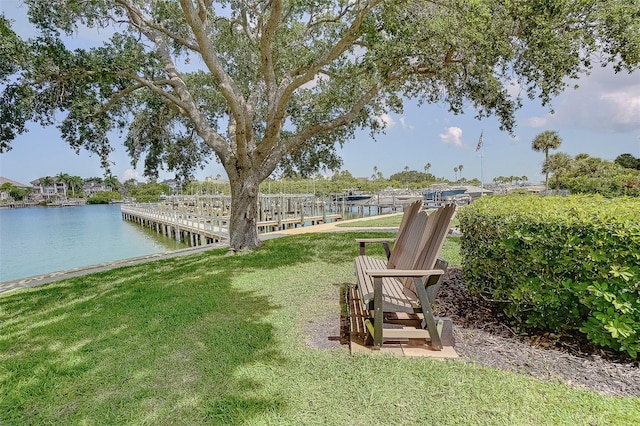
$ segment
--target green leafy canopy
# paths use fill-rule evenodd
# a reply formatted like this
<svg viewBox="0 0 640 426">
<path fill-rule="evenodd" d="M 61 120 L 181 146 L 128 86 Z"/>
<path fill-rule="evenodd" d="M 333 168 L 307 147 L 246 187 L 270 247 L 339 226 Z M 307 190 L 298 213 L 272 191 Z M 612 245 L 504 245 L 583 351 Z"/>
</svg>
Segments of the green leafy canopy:
<svg viewBox="0 0 640 426">
<path fill-rule="evenodd" d="M 590 66 L 596 53 L 602 63 L 612 62 L 617 70 L 634 70 L 638 66 L 640 5 L 634 1 L 448 1 L 436 2 L 414 1 L 207 1 L 196 4 L 185 1 L 60 1 L 28 0 L 30 20 L 42 30 L 42 37 L 31 41 L 32 62 L 2 60 L 1 76 L 20 74 L 3 91 L 2 111 L 21 103 L 25 111 L 5 121 L 23 123 L 31 118 L 49 124 L 57 109 L 68 113 L 61 127 L 63 136 L 75 148 L 84 147 L 105 157 L 110 153 L 108 132 L 116 128 L 128 131 L 127 145 L 135 160 L 143 153 L 149 153 L 147 172 L 152 175 L 161 166 L 187 173 L 211 157 L 211 148 L 225 163 L 235 139 L 231 127 L 242 122 L 251 141 L 281 148 L 277 160 L 268 162 L 271 169 L 286 156 L 312 163 L 338 165 L 331 147 L 352 137 L 354 127 L 369 127 L 379 131 L 378 113 L 402 109 L 402 97 L 414 97 L 424 102 L 446 102 L 453 112 L 461 112 L 470 103 L 480 116 L 498 114 L 506 130 L 514 128 L 513 113 L 521 99 L 509 97 L 507 86 L 515 80 L 530 97 L 539 96 L 545 104 L 565 86 L 565 76 L 575 77 Z M 67 51 L 59 34 L 74 34 L 80 27 L 99 28 L 111 27 L 116 31 L 102 48 Z M 2 20 L 2 59 L 13 58 L 25 47 Z M 25 129 L 21 128 L 2 137 L 8 150 L 10 140 Z M 185 58 L 197 58 L 201 71 L 185 65 Z M 182 66 L 186 69 L 173 73 L 169 68 Z"/>
<path fill-rule="evenodd" d="M 374 133 L 384 130 L 378 116 L 389 111 L 401 112 L 404 98 L 445 103 L 454 114 L 472 107 L 479 118 L 496 114 L 505 130 L 514 130 L 514 113 L 523 100 L 509 90 L 514 83 L 522 94 L 546 104 L 567 85 L 567 77 L 576 78 L 597 61 L 631 73 L 640 63 L 640 4 L 635 0 L 533 0 L 511 1 L 477 0 L 359 0 L 242 0 L 179 0 L 26 0 L 31 21 L 42 31 L 38 39 L 23 41 L 13 35 L 5 19 L 0 28 L 11 36 L 3 38 L 0 62 L 9 64 L 0 70 L 3 87 L 0 102 L 2 150 L 7 150 L 29 120 L 51 125 L 60 116 L 62 137 L 74 148 L 97 152 L 107 168 L 113 130 L 123 131 L 132 160 L 146 159 L 145 173 L 153 177 L 163 167 L 185 177 L 214 157 L 225 166 L 235 197 L 253 197 L 258 184 L 279 167 L 309 173 L 323 166 L 334 168 L 341 164 L 334 148 L 352 138 L 357 128 L 369 128 Z M 100 47 L 72 50 L 66 49 L 62 36 L 93 29 L 112 34 Z M 27 58 L 15 60 L 15 53 L 26 48 Z"/>
</svg>

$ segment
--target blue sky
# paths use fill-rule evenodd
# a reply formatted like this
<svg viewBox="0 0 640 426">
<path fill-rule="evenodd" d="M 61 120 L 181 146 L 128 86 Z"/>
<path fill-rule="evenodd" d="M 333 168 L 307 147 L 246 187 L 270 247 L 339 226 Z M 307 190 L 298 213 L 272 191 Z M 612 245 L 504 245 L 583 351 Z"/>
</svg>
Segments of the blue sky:
<svg viewBox="0 0 640 426">
<path fill-rule="evenodd" d="M 453 115 L 447 112 L 446 105 L 425 105 L 418 107 L 413 101 L 406 101 L 404 114 L 380 117 L 388 126 L 386 133 L 377 136 L 375 142 L 366 131 L 360 132 L 339 151 L 344 161 L 343 170 L 347 170 L 357 177 L 370 177 L 375 166 L 387 177 L 408 167 L 413 170 L 423 171 L 426 164 L 431 163 L 430 172 L 439 177 L 454 180 L 454 167 L 463 165 L 463 176 L 469 179 L 483 176 L 485 183 L 497 176 L 526 176 L 534 183 L 544 180 L 541 170 L 543 154 L 531 151 L 531 143 L 536 134 L 546 130 L 558 131 L 563 143 L 558 151 L 573 155 L 584 153 L 610 160 L 623 153 L 630 153 L 640 158 L 640 72 L 630 75 L 626 73 L 616 74 L 609 68 L 595 68 L 591 74 L 580 79 L 578 90 L 570 88 L 552 102 L 553 115 L 537 101 L 527 101 L 517 115 L 515 137 L 499 130 L 499 122 L 493 118 L 477 121 L 471 108 L 462 115 Z M 78 155 L 62 141 L 55 127 L 45 128 L 33 123 L 27 132 L 13 141 L 13 150 L 0 155 L 0 175 L 24 184 L 43 176 L 53 176 L 62 172 L 83 177 L 102 176 L 99 158 L 82 151 Z M 26 9 L 21 0 L 0 0 L 0 11 L 14 21 L 14 30 L 24 37 L 35 34 L 26 17 Z M 113 162 L 112 171 L 121 181 L 132 177 L 143 181 L 142 168 L 133 169 L 120 139 L 114 137 L 113 144 L 116 149 L 109 159 Z M 84 46 L 96 43 L 106 35 L 84 31 L 69 41 L 70 47 Z M 223 168 L 213 159 L 205 169 L 197 172 L 196 178 L 202 180 L 208 176 L 225 175 Z M 475 149 L 482 131 L 484 143 L 482 159 Z M 171 173 L 163 172 L 160 179 L 173 177 Z"/>
</svg>

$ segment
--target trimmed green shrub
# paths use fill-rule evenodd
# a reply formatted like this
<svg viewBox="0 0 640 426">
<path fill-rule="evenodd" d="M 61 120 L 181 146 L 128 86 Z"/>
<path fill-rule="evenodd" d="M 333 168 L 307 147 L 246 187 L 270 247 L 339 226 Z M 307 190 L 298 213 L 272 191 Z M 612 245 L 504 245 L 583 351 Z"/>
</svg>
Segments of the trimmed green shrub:
<svg viewBox="0 0 640 426">
<path fill-rule="evenodd" d="M 110 200 L 114 199 L 119 200 L 121 197 L 119 193 L 115 192 L 97 192 L 94 196 L 87 198 L 87 204 L 109 204 Z"/>
<path fill-rule="evenodd" d="M 591 177 L 581 176 L 561 179 L 562 186 L 574 194 L 599 194 L 608 197 L 618 197 L 623 196 L 640 197 L 640 176 L 631 174 L 626 175 L 618 175 L 604 178 L 602 177 Z"/>
<path fill-rule="evenodd" d="M 580 330 L 595 344 L 626 352 L 635 359 L 640 349 L 640 198 L 605 198 L 597 196 L 544 197 L 528 196 L 509 197 L 484 197 L 459 212 L 460 225 L 463 235 L 461 242 L 464 271 L 470 291 L 482 294 L 500 304 L 505 314 L 520 328 L 530 330 L 545 330 L 559 332 Z"/>
</svg>

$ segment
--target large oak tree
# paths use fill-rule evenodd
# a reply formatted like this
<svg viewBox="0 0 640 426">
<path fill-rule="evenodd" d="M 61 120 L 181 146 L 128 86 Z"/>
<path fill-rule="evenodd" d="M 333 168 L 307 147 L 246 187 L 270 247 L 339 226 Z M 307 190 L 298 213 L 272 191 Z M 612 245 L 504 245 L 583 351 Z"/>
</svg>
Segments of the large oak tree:
<svg viewBox="0 0 640 426">
<path fill-rule="evenodd" d="M 340 164 L 334 147 L 347 141 L 359 127 L 380 131 L 379 114 L 402 111 L 403 99 L 445 103 L 454 114 L 473 107 L 479 117 L 497 115 L 506 131 L 514 128 L 514 113 L 524 97 L 539 98 L 545 105 L 566 86 L 568 80 L 589 69 L 595 61 L 612 64 L 618 72 L 637 70 L 640 56 L 640 7 L 637 0 L 440 0 L 224 0 L 26 0 L 31 22 L 42 31 L 37 39 L 24 41 L 14 35 L 7 20 L 1 20 L 0 78 L 4 84 L 0 103 L 1 149 L 5 151 L 30 120 L 50 125 L 57 119 L 63 138 L 74 148 L 96 152 L 107 166 L 114 130 L 124 131 L 125 143 L 134 161 L 144 158 L 146 174 L 153 177 L 160 166 L 185 177 L 214 156 L 224 166 L 232 188 L 230 243 L 232 249 L 253 248 L 259 244 L 256 224 L 258 185 L 278 167 L 294 167 L 303 173 Z M 62 40 L 82 27 L 111 35 L 101 47 L 69 51 Z M 520 95 L 513 95 L 512 85 L 520 89 Z"/>
</svg>

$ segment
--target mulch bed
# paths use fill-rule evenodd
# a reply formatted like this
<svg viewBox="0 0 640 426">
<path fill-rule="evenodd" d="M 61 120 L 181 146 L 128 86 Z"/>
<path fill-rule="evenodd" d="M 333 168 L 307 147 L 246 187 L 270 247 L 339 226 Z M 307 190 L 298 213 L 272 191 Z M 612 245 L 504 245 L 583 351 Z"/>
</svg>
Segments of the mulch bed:
<svg viewBox="0 0 640 426">
<path fill-rule="evenodd" d="M 510 327 L 494 305 L 480 297 L 471 295 L 466 286 L 460 268 L 449 268 L 436 301 L 436 313 L 440 316 L 446 316 L 452 319 L 454 325 L 455 349 L 463 361 L 529 375 L 545 381 L 559 381 L 574 387 L 580 387 L 609 394 L 635 396 L 640 397 L 640 362 L 626 358 L 622 355 L 593 346 L 581 335 L 568 335 L 558 336 L 548 333 L 536 335 L 518 333 Z"/>
</svg>

